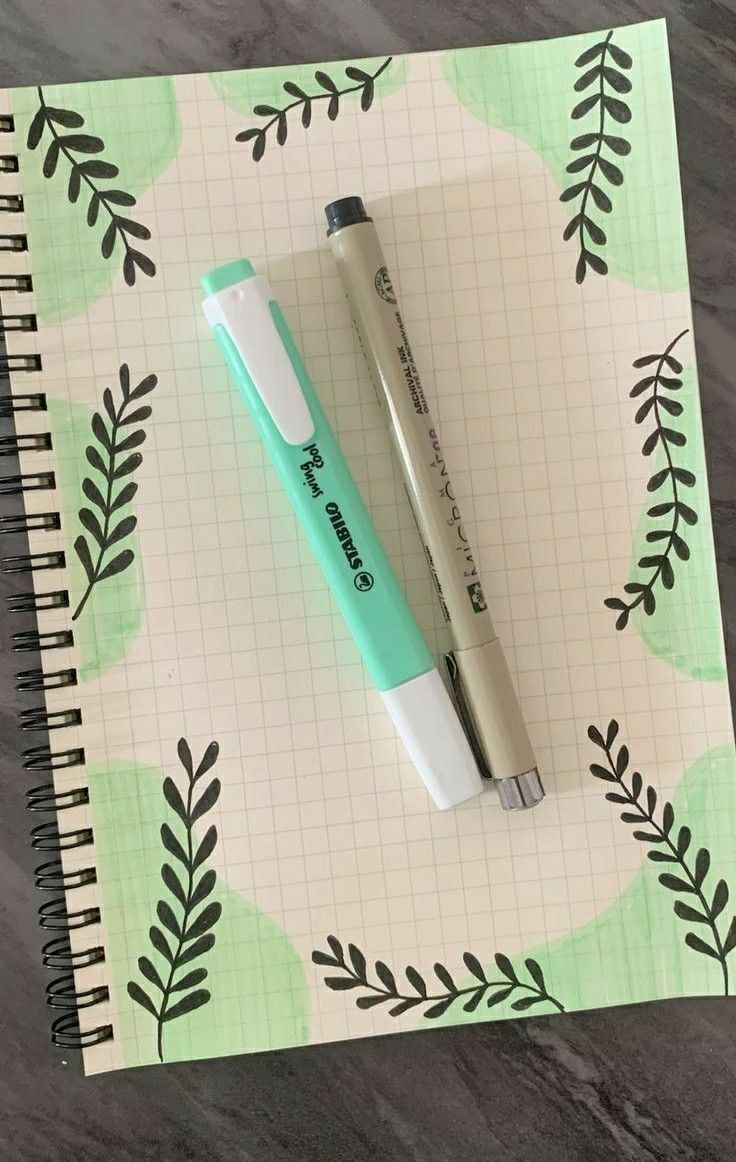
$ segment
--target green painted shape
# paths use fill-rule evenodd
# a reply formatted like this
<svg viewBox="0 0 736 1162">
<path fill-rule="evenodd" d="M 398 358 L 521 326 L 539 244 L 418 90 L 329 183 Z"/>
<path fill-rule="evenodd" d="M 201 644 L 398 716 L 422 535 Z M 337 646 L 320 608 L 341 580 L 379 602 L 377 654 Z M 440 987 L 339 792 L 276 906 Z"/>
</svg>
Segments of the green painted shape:
<svg viewBox="0 0 736 1162">
<path fill-rule="evenodd" d="M 210 81 L 218 95 L 229 107 L 255 125 L 260 119 L 253 117 L 253 107 L 258 104 L 268 104 L 280 109 L 295 99 L 282 89 L 285 82 L 292 81 L 311 96 L 325 92 L 315 80 L 315 70 L 321 70 L 328 74 L 340 88 L 353 83 L 345 74 L 345 65 L 353 65 L 373 75 L 388 57 L 384 56 L 357 59 L 349 61 L 270 68 L 232 70 L 208 74 Z M 392 62 L 375 82 L 375 101 L 391 95 L 405 85 L 407 68 L 405 57 L 393 57 Z M 298 126 L 301 131 L 300 111 L 296 108 L 294 122 L 289 124 L 289 131 Z M 319 106 L 324 105 L 325 120 L 327 100 L 320 100 L 313 110 L 313 118 L 319 116 Z M 340 100 L 356 101 L 360 98 L 360 92 L 345 94 Z"/>
<path fill-rule="evenodd" d="M 129 547 L 134 553 L 134 560 L 127 570 L 95 586 L 80 616 L 73 624 L 75 643 L 78 655 L 77 675 L 84 681 L 93 678 L 124 658 L 131 641 L 140 628 L 145 607 L 145 589 L 139 542 L 135 531 L 118 548 Z M 86 405 L 48 398 L 47 403 L 54 450 L 56 483 L 61 492 L 61 505 L 65 533 L 66 581 L 70 594 L 70 609 L 73 613 L 86 587 L 86 576 L 74 547 L 74 539 L 84 531 L 76 515 L 81 507 L 90 505 L 80 489 L 84 475 L 97 476 L 86 461 L 85 448 L 92 442 L 91 421 L 93 410 Z M 130 503 L 116 513 L 117 520 L 133 514 L 134 507 Z"/>
<path fill-rule="evenodd" d="M 67 199 L 68 163 L 62 158 L 53 177 L 47 180 L 41 172 L 49 136 L 46 130 L 37 150 L 29 151 L 25 144 L 30 123 L 39 105 L 36 87 L 12 89 L 12 107 L 16 121 L 17 139 L 37 313 L 44 322 L 57 323 L 74 317 L 102 295 L 122 270 L 123 248 L 119 238 L 111 259 L 103 259 L 100 247 L 105 228 L 103 211 L 94 228 L 86 225 L 87 199 L 83 194 L 75 205 Z M 174 159 L 180 147 L 181 132 L 172 79 L 152 77 L 79 84 L 42 86 L 46 104 L 79 112 L 85 119 L 84 131 L 101 137 L 106 147 L 99 157 L 120 167 L 119 177 L 100 181 L 100 188 L 119 188 L 139 198 Z M 137 246 L 157 260 L 158 243 L 151 214 L 133 207 L 124 212 L 152 229 L 152 239 Z"/>
<path fill-rule="evenodd" d="M 98 872 L 110 987 L 118 1013 L 115 1022 L 115 1037 L 126 1066 L 158 1062 L 155 1020 L 127 996 L 127 983 L 131 979 L 154 991 L 137 970 L 137 957 L 146 955 L 162 969 L 162 958 L 152 948 L 148 936 L 159 897 L 170 899 L 159 875 L 163 861 L 174 862 L 160 841 L 160 826 L 166 821 L 178 835 L 182 826 L 162 796 L 163 773 L 156 768 L 122 760 L 87 767 L 95 834 L 95 858 Z M 220 901 L 223 913 L 214 930 L 215 946 L 191 967 L 207 967 L 209 976 L 202 986 L 211 992 L 211 999 L 204 1007 L 164 1025 L 164 1056 L 166 1061 L 186 1060 L 303 1044 L 309 1040 L 309 993 L 300 956 L 285 932 L 270 918 L 219 879 L 208 902 Z M 216 818 L 208 814 L 200 822 L 200 838 Z"/>
<path fill-rule="evenodd" d="M 632 56 L 634 65 L 627 73 L 634 88 L 624 97 L 633 115 L 626 126 L 611 122 L 607 130 L 630 141 L 632 148 L 629 156 L 614 159 L 625 175 L 622 187 L 603 185 L 613 201 L 612 213 L 590 212 L 609 237 L 605 247 L 589 246 L 604 255 L 611 275 L 641 288 L 668 291 L 687 287 L 688 279 L 675 126 L 665 20 L 658 20 L 615 29 L 613 42 Z M 590 90 L 577 94 L 572 86 L 585 69 L 575 67 L 575 60 L 587 48 L 605 39 L 605 32 L 528 43 L 451 51 L 443 55 L 443 72 L 447 82 L 468 111 L 483 122 L 517 136 L 539 153 L 560 191 L 578 179 L 565 168 L 575 155 L 570 149 L 571 138 L 598 129 L 598 109 L 573 122 L 570 111 Z M 577 256 L 575 239 L 569 241 L 571 279 Z M 570 219 L 576 211 L 577 202 L 560 203 Z M 501 157 L 493 164 L 494 174 L 503 172 Z"/>
<path fill-rule="evenodd" d="M 525 956 L 534 958 L 542 967 L 548 992 L 561 1002 L 567 1012 L 674 997 L 723 994 L 723 979 L 719 963 L 690 949 L 684 942 L 685 933 L 693 926 L 704 939 L 709 935 L 704 925 L 689 925 L 676 917 L 672 906 L 677 896 L 657 882 L 662 869 L 677 872 L 676 867 L 652 862 L 643 853 L 651 847 L 631 838 L 631 844 L 639 847 L 643 858 L 641 868 L 619 898 L 587 924 L 557 940 L 510 957 L 521 979 L 528 979 L 523 964 Z M 724 877 L 731 890 L 731 903 L 721 917 L 721 930 L 725 935 L 736 898 L 736 849 L 733 842 L 733 821 L 736 810 L 736 751 L 726 745 L 706 752 L 687 768 L 672 798 L 676 828 L 686 822 L 693 832 L 692 854 L 701 846 L 708 847 L 713 861 L 705 885 L 711 894 L 718 879 Z M 421 1021 L 420 1027 L 463 1024 L 493 1019 L 519 1018 L 510 1005 L 519 993 L 489 1010 L 482 1002 L 476 1013 L 466 1014 L 458 1003 L 440 1018 Z M 529 1008 L 528 1015 L 539 1016 L 558 1011 L 548 1003 Z M 731 955 L 729 995 L 736 994 L 736 956 Z M 483 966 L 493 981 L 501 977 L 493 962 Z M 458 988 L 469 987 L 474 979 L 456 977 Z M 617 821 L 615 825 L 633 832 L 634 827 Z"/>
<path fill-rule="evenodd" d="M 666 416 L 667 426 L 684 432 L 688 441 L 683 448 L 673 448 L 673 458 L 676 465 L 692 470 L 697 480 L 692 488 L 678 486 L 682 500 L 699 513 L 696 526 L 680 525 L 679 530 L 692 554 L 686 563 L 672 556 L 676 584 L 670 592 L 658 585 L 655 592 L 656 606 L 654 614 L 646 615 L 641 604 L 632 612 L 631 620 L 652 654 L 667 661 L 678 670 L 696 679 L 708 681 L 724 681 L 727 675 L 709 499 L 696 369 L 688 366 L 681 375 L 683 386 L 677 393 L 667 393 L 683 404 L 681 417 Z M 672 498 L 664 485 L 656 494 L 647 493 L 634 536 L 629 580 L 646 580 L 652 571 L 638 569 L 637 562 L 642 555 L 650 554 L 659 546 L 646 543 L 646 532 L 666 526 L 666 518 L 648 518 L 646 509 L 658 501 Z M 652 472 L 667 464 L 659 444 Z M 642 426 L 642 436 L 652 428 L 646 421 Z M 643 368 L 640 375 L 650 374 L 651 368 Z"/>
</svg>

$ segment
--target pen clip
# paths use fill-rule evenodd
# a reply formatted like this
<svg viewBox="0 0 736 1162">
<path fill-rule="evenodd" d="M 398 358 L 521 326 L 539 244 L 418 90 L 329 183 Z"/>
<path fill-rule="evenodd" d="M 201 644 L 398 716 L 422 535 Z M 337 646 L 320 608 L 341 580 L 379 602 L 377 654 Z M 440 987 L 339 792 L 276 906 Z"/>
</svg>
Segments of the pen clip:
<svg viewBox="0 0 736 1162">
<path fill-rule="evenodd" d="M 485 759 L 466 698 L 465 698 L 458 665 L 452 651 L 445 654 L 445 662 L 459 717 L 482 778 L 489 780 L 494 777 Z"/>
<path fill-rule="evenodd" d="M 314 433 L 314 424 L 301 383 L 278 326 L 274 310 L 277 306 L 269 284 L 262 276 L 255 275 L 208 296 L 203 303 L 204 312 L 211 327 L 221 326 L 227 333 L 257 393 L 284 441 L 291 445 L 305 445 Z"/>
</svg>

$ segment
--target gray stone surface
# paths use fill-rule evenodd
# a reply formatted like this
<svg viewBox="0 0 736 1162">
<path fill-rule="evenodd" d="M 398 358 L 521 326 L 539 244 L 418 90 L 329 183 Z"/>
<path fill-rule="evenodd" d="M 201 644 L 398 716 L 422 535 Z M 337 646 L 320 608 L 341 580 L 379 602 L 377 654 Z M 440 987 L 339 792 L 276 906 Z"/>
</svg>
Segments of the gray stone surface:
<svg viewBox="0 0 736 1162">
<path fill-rule="evenodd" d="M 76 1057 L 50 1049 L 41 970 L 23 795 L 28 779 L 20 773 L 17 703 L 12 676 L 19 663 L 3 644 L 0 654 L 0 1037 L 0 1159 L 244 1159 L 258 1162 L 390 1159 L 435 1162 L 514 1159 L 550 1162 L 638 1159 L 727 1160 L 734 1156 L 733 1094 L 736 1083 L 736 1003 L 714 999 L 652 1004 L 593 1013 L 418 1033 L 241 1058 L 142 1070 L 84 1080 Z M 667 15 L 670 33 L 709 471 L 729 659 L 733 662 L 736 601 L 736 528 L 733 493 L 736 399 L 733 376 L 736 288 L 736 212 L 732 181 L 736 124 L 735 1 L 577 0 L 301 0 L 4 0 L 0 9 L 0 82 L 14 84 L 218 68 L 485 43 L 563 34 Z M 24 622 L 21 615 L 4 615 L 3 638 Z"/>
</svg>

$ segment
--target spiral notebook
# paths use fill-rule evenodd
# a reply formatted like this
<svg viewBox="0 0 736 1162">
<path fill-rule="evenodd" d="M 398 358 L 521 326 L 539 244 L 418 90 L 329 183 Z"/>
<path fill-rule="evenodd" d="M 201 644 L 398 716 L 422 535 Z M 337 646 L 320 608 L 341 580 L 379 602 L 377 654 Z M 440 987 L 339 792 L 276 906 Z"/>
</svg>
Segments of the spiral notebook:
<svg viewBox="0 0 736 1162">
<path fill-rule="evenodd" d="M 354 1037 L 736 989 L 736 768 L 703 448 L 665 25 L 654 22 L 551 41 L 305 66 L 17 89 L 2 93 L 2 316 L 10 390 L 3 402 L 3 492 L 17 494 L 19 510 L 2 521 L 2 567 L 23 579 L 6 620 L 6 648 L 17 651 L 25 768 L 54 1041 L 82 1047 L 86 1072 Z M 270 278 L 415 614 L 439 659 L 447 640 L 425 559 L 324 235 L 323 205 L 353 192 L 366 198 L 397 281 L 406 322 L 549 794 L 533 812 L 504 814 L 492 790 L 452 811 L 435 810 L 400 744 L 294 519 L 201 316 L 199 276 L 242 254 Z"/>
</svg>

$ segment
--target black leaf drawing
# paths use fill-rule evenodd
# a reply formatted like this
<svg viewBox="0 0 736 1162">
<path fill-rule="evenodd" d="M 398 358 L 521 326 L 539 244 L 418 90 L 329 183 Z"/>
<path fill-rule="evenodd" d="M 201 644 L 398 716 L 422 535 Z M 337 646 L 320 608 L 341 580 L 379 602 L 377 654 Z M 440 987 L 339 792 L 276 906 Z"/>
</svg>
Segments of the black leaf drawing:
<svg viewBox="0 0 736 1162">
<path fill-rule="evenodd" d="M 217 830 L 212 824 L 198 846 L 194 828 L 195 821 L 212 808 L 219 798 L 221 787 L 219 779 L 214 777 L 200 794 L 200 782 L 218 759 L 219 745 L 211 742 L 195 770 L 188 744 L 182 737 L 178 744 L 178 755 L 187 777 L 183 795 L 173 778 L 167 777 L 163 785 L 164 797 L 181 825 L 180 839 L 165 822 L 161 828 L 162 844 L 180 866 L 164 862 L 160 874 L 169 899 L 160 898 L 156 906 L 157 923 L 149 929 L 150 944 L 163 963 L 157 966 L 147 955 L 138 959 L 138 971 L 153 987 L 153 996 L 136 981 L 128 981 L 127 990 L 130 997 L 155 1018 L 157 1026 L 157 1048 L 159 1060 L 164 1061 L 164 1028 L 166 1023 L 202 1007 L 212 998 L 209 990 L 199 987 L 208 977 L 207 969 L 199 966 L 182 973 L 182 969 L 210 951 L 215 943 L 214 930 L 223 910 L 219 902 L 208 900 L 216 885 L 216 874 L 212 869 L 198 874 L 199 867 L 213 851 L 217 841 Z"/>
<path fill-rule="evenodd" d="M 611 92 L 627 95 L 633 86 L 625 73 L 632 65 L 632 58 L 612 41 L 613 31 L 609 31 L 605 39 L 584 51 L 575 62 L 575 66 L 584 70 L 573 85 L 576 93 L 593 90 L 573 107 L 572 119 L 578 121 L 595 111 L 598 126 L 573 138 L 569 147 L 578 155 L 566 166 L 568 174 L 581 175 L 559 195 L 562 202 L 580 202 L 562 234 L 564 239 L 576 238 L 579 253 L 576 268 L 576 283 L 583 283 L 588 268 L 604 276 L 608 270 L 606 260 L 590 246 L 603 247 L 607 241 L 606 232 L 593 216 L 591 202 L 601 213 L 610 213 L 613 203 L 601 183 L 616 187 L 623 183 L 624 175 L 620 167 L 607 154 L 624 157 L 631 151 L 630 142 L 611 126 L 610 121 L 625 125 L 631 118 L 631 112 L 625 100 Z"/>
<path fill-rule="evenodd" d="M 362 111 L 368 111 L 373 103 L 376 81 L 390 65 L 393 58 L 389 56 L 374 73 L 368 73 L 355 66 L 347 66 L 345 70 L 346 80 L 353 83 L 340 85 L 324 71 L 316 70 L 314 76 L 318 90 L 308 93 L 293 81 L 286 81 L 283 86 L 285 93 L 293 99 L 281 108 L 265 104 L 256 105 L 253 110 L 254 116 L 267 118 L 263 124 L 246 129 L 235 135 L 238 142 L 251 142 L 252 156 L 255 161 L 260 161 L 265 152 L 268 132 L 275 127 L 277 145 L 284 146 L 288 135 L 288 113 L 301 107 L 301 124 L 307 129 L 311 123 L 313 107 L 316 102 L 327 101 L 327 117 L 333 122 L 339 115 L 341 98 L 349 93 L 360 92 L 360 103 Z"/>
<path fill-rule="evenodd" d="M 74 204 L 80 198 L 83 182 L 89 192 L 86 220 L 89 227 L 95 227 L 102 209 L 107 223 L 101 239 L 102 258 L 110 259 L 119 239 L 123 246 L 123 274 L 127 286 L 135 285 L 137 270 L 150 277 L 156 274 L 156 266 L 148 256 L 131 244 L 131 238 L 147 241 L 152 236 L 149 228 L 118 211 L 116 207 L 128 209 L 136 204 L 136 198 L 128 192 L 118 189 L 101 187 L 98 182 L 113 180 L 119 176 L 119 167 L 94 155 L 101 153 L 105 147 L 101 138 L 80 131 L 84 125 L 84 118 L 74 111 L 50 106 L 46 103 L 42 87 L 37 87 L 39 106 L 30 124 L 27 140 L 28 150 L 36 150 L 47 130 L 50 137 L 42 167 L 43 176 L 50 179 L 56 172 L 59 160 L 62 156 L 70 167 L 67 191 L 68 200 Z"/>
<path fill-rule="evenodd" d="M 686 445 L 685 433 L 667 423 L 667 416 L 676 419 L 683 414 L 683 405 L 671 395 L 682 388 L 682 365 L 672 353 L 678 342 L 688 333 L 686 328 L 673 339 L 662 353 L 646 355 L 634 361 L 633 367 L 650 369 L 630 390 L 630 397 L 644 400 L 637 405 L 635 424 L 642 424 L 648 418 L 654 425 L 642 444 L 642 454 L 647 457 L 661 447 L 666 465 L 655 471 L 648 481 L 647 490 L 651 493 L 666 489 L 666 499 L 660 499 L 646 510 L 654 525 L 646 534 L 646 540 L 653 548 L 638 559 L 638 567 L 650 574 L 624 585 L 625 597 L 609 597 L 604 604 L 616 612 L 616 629 L 623 630 L 626 626 L 631 612 L 640 605 L 646 615 L 651 615 L 656 608 L 658 586 L 670 591 L 675 584 L 674 557 L 684 562 L 689 559 L 690 551 L 683 535 L 686 527 L 697 524 L 698 515 L 694 508 L 683 499 L 684 490 L 695 485 L 696 477 L 690 470 L 676 464 L 674 450 Z"/>
<path fill-rule="evenodd" d="M 109 551 L 129 536 L 136 527 L 136 517 L 131 515 L 115 520 L 115 513 L 133 499 L 138 487 L 135 482 L 126 482 L 118 490 L 118 483 L 134 472 L 142 462 L 142 454 L 136 450 L 146 439 L 144 428 L 130 429 L 131 425 L 145 422 L 153 412 L 151 406 L 131 407 L 155 388 L 158 382 L 156 374 L 149 374 L 131 390 L 128 364 L 121 364 L 119 371 L 121 401 L 116 407 L 110 388 L 105 388 L 103 402 L 107 419 L 95 411 L 91 423 L 92 433 L 97 443 L 86 448 L 86 460 L 100 476 L 100 482 L 87 476 L 82 483 L 82 491 L 96 510 L 82 506 L 78 513 L 78 520 L 88 535 L 81 534 L 75 540 L 74 547 L 86 575 L 86 587 L 71 620 L 77 619 L 83 611 L 95 585 L 126 570 L 135 558 L 130 548 L 119 549 L 112 557 Z"/>
<path fill-rule="evenodd" d="M 660 798 L 653 785 L 646 785 L 639 771 L 633 771 L 626 782 L 630 761 L 628 748 L 622 744 L 614 756 L 614 745 L 619 733 L 618 721 L 610 720 L 605 736 L 592 724 L 588 730 L 589 739 L 605 753 L 606 764 L 593 763 L 590 767 L 592 775 L 616 788 L 607 792 L 606 798 L 623 808 L 620 816 L 623 822 L 636 825 L 633 835 L 638 841 L 652 845 L 647 857 L 654 862 L 668 865 L 674 870 L 661 872 L 658 878 L 664 888 L 687 899 L 674 901 L 673 909 L 678 918 L 688 923 L 702 926 L 706 939 L 691 931 L 685 934 L 685 943 L 694 950 L 717 961 L 721 967 L 724 995 L 729 995 L 729 969 L 727 958 L 736 946 L 736 915 L 727 922 L 722 916 L 729 900 L 729 890 L 725 880 L 719 879 L 714 887 L 705 884 L 710 868 L 711 858 L 708 849 L 701 847 L 693 854 L 691 829 L 686 825 L 676 826 L 675 813 L 670 801 L 661 802 L 659 817 L 655 817 Z"/>
<path fill-rule="evenodd" d="M 474 1012 L 484 1000 L 486 1007 L 494 1007 L 515 993 L 522 993 L 510 1006 L 518 1012 L 547 1002 L 560 1012 L 565 1012 L 562 1003 L 549 993 L 541 966 L 529 957 L 524 962 L 529 980 L 521 980 L 508 957 L 501 954 L 495 954 L 495 965 L 502 978 L 489 979 L 477 957 L 467 951 L 463 958 L 465 967 L 476 980 L 471 985 L 459 988 L 446 967 L 440 963 L 434 964 L 433 973 L 442 988 L 438 992 L 433 984 L 429 984 L 415 967 L 409 965 L 403 970 L 408 987 L 398 983 L 394 972 L 382 960 L 374 963 L 375 982 L 371 980 L 365 955 L 353 944 L 347 944 L 347 957 L 342 943 L 332 935 L 326 937 L 330 951 L 312 951 L 312 961 L 318 966 L 338 971 L 341 975 L 325 977 L 324 982 L 328 988 L 340 991 L 355 989 L 366 990 L 354 1000 L 359 1009 L 369 1009 L 382 1004 L 390 1004 L 389 1015 L 396 1017 L 412 1009 L 420 1008 L 424 1017 L 432 1019 L 439 1017 L 461 999 L 463 1011 Z"/>
</svg>

